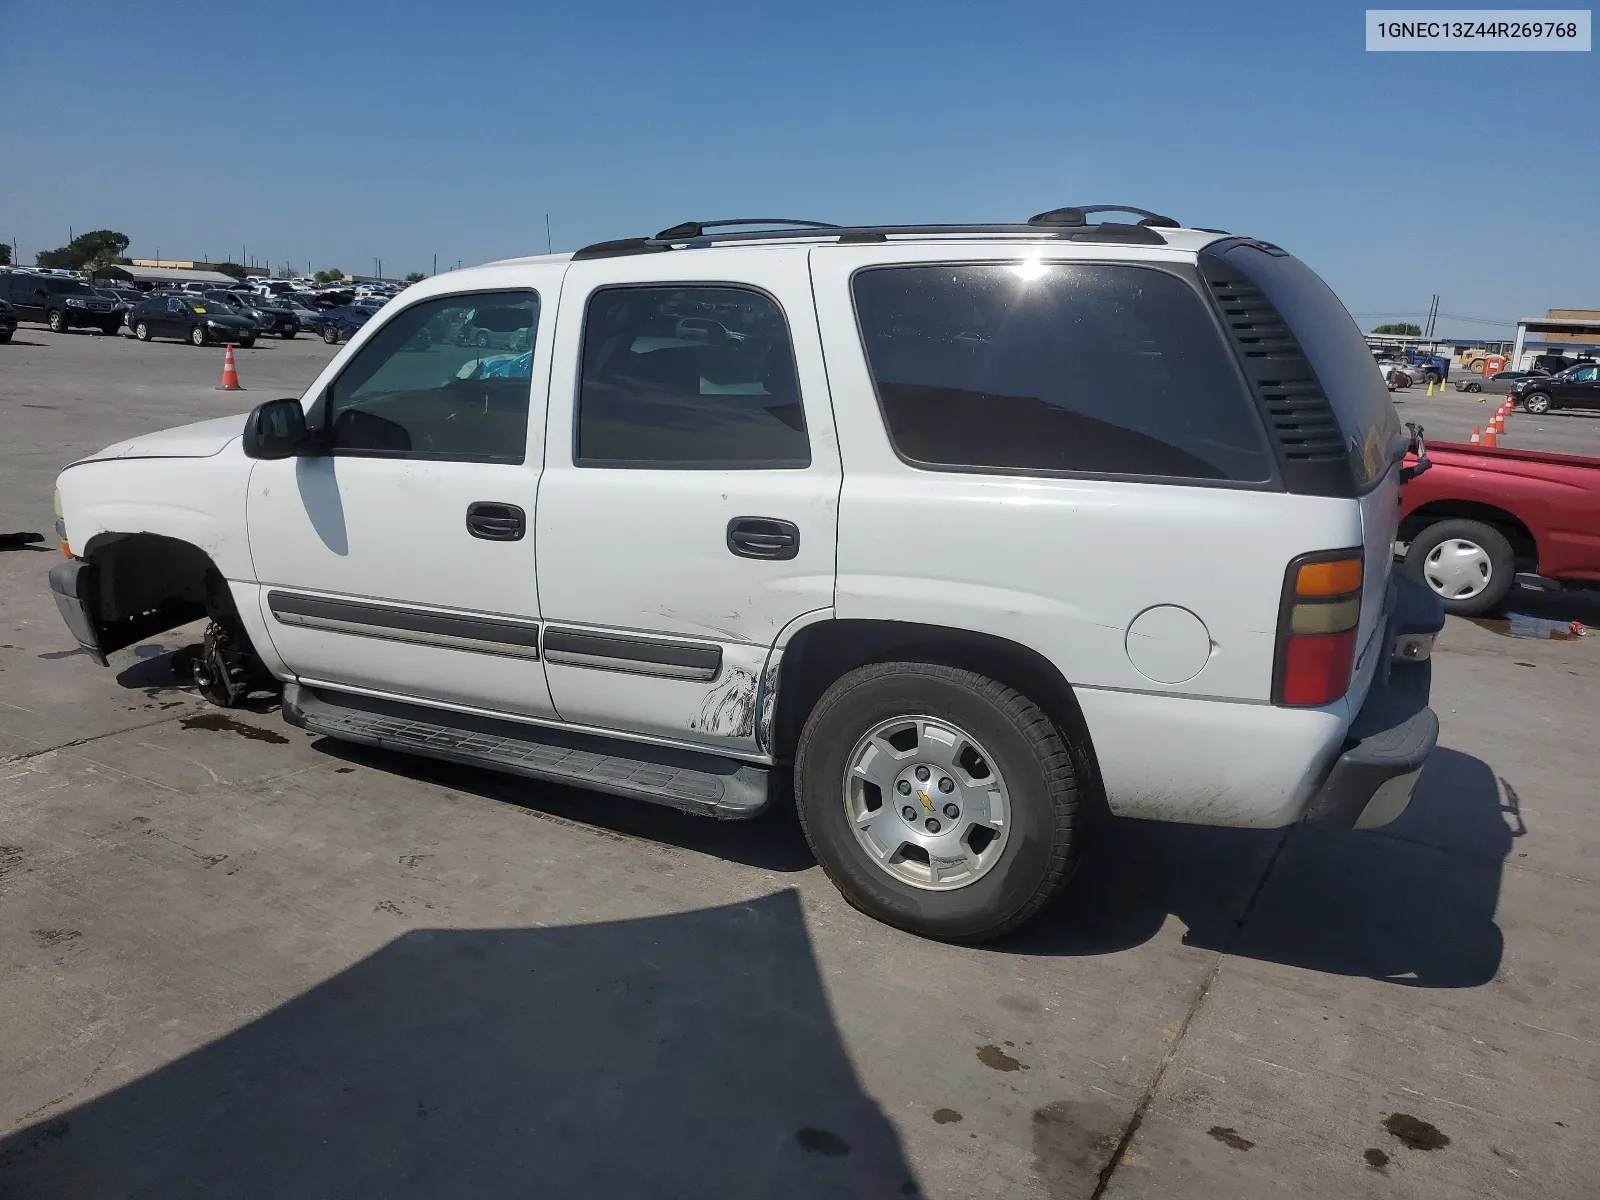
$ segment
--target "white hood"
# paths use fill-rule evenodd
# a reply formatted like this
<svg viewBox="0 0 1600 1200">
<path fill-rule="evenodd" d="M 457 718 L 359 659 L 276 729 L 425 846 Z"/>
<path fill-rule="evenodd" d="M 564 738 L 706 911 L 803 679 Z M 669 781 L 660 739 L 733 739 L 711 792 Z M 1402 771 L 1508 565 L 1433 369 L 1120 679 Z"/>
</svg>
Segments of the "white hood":
<svg viewBox="0 0 1600 1200">
<path fill-rule="evenodd" d="M 111 445 L 79 461 L 84 462 L 125 458 L 193 458 L 214 456 L 233 440 L 242 435 L 246 417 L 240 414 L 148 433 Z"/>
</svg>

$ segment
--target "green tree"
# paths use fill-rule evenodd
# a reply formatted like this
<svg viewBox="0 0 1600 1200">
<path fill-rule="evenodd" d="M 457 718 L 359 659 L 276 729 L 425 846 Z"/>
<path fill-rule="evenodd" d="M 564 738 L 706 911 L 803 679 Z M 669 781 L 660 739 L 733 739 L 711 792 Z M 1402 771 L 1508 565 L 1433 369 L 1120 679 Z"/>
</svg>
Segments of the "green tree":
<svg viewBox="0 0 1600 1200">
<path fill-rule="evenodd" d="M 345 278 L 344 273 L 337 267 L 317 271 L 313 277 L 318 284 L 329 284 L 339 282 Z"/>
<path fill-rule="evenodd" d="M 12 252 L 10 244 L 0 243 L 0 265 L 10 265 L 12 261 Z"/>
<path fill-rule="evenodd" d="M 424 273 L 417 271 L 409 272 L 405 277 L 406 283 L 418 283 L 426 278 Z"/>
<path fill-rule="evenodd" d="M 236 280 L 243 281 L 247 276 L 246 267 L 230 261 L 221 263 L 213 264 L 215 270 Z"/>
<path fill-rule="evenodd" d="M 1422 333 L 1420 326 L 1412 323 L 1390 323 L 1376 326 L 1371 332 L 1382 335 L 1394 335 L 1410 337 L 1420 337 Z"/>
<path fill-rule="evenodd" d="M 37 266 L 89 271 L 92 278 L 106 267 L 116 264 L 128 247 L 130 240 L 127 235 L 107 229 L 89 232 L 74 238 L 67 246 L 42 252 L 37 257 Z"/>
</svg>

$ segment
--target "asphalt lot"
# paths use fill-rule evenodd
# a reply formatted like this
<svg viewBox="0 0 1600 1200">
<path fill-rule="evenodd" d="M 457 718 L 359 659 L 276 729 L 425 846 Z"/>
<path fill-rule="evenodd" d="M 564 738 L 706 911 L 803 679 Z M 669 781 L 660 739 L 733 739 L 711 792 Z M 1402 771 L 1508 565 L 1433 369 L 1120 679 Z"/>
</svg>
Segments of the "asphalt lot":
<svg viewBox="0 0 1600 1200">
<path fill-rule="evenodd" d="M 1600 638 L 1535 642 L 1452 620 L 1435 655 L 1434 701 L 1444 734 L 1409 812 L 1385 831 L 1260 833 L 1123 823 L 1110 830 L 1057 907 L 1021 936 L 977 950 L 908 939 L 849 910 L 812 862 L 792 815 L 737 826 L 343 746 L 287 728 L 269 707 L 223 715 L 175 678 L 170 654 L 194 629 L 122 652 L 103 670 L 76 653 L 43 584 L 53 551 L 0 551 L 0 1196 L 637 1196 L 1362 1197 L 1592 1197 L 1600 1168 L 1600 990 L 1597 756 L 1592 729 Z M 299 392 L 333 350 L 305 339 L 237 352 L 245 395 L 215 392 L 222 352 L 24 329 L 0 356 L 0 528 L 49 530 L 51 479 L 64 462 L 116 439 Z M 1410 393 L 1400 411 L 1442 441 L 1480 424 L 1476 399 Z M 1567 448 L 1600 452 L 1600 419 L 1545 416 Z M 1508 423 L 1509 445 L 1542 434 L 1520 413 Z"/>
</svg>

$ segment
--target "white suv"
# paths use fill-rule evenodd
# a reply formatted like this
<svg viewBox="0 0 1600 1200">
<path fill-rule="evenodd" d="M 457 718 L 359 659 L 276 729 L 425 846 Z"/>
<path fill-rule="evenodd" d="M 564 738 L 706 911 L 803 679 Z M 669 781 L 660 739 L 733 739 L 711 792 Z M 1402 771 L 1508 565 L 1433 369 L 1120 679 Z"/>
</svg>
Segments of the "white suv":
<svg viewBox="0 0 1600 1200">
<path fill-rule="evenodd" d="M 97 658 L 157 631 L 209 616 L 196 676 L 206 696 L 225 704 L 276 678 L 289 723 L 327 735 L 740 819 L 793 792 L 818 861 L 855 906 L 927 936 L 978 941 L 1017 927 L 1059 890 L 1097 812 L 1216 826 L 1379 825 L 1402 811 L 1437 735 L 1425 661 L 1442 618 L 1433 596 L 1390 575 L 1407 440 L 1359 330 L 1320 278 L 1277 247 L 1129 210 L 1138 223 L 1089 223 L 1090 209 L 1060 209 L 1016 226 L 847 228 L 792 222 L 685 224 L 656 235 L 477 267 L 419 282 L 365 326 L 300 398 L 118 444 L 63 471 L 57 496 L 70 555 L 50 580 L 71 631 Z"/>
</svg>

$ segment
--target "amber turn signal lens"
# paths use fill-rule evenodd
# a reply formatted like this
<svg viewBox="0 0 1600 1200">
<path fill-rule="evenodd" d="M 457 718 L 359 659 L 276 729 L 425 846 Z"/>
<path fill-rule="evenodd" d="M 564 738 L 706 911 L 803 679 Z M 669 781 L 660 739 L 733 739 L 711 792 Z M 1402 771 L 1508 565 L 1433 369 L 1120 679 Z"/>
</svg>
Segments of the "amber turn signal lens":
<svg viewBox="0 0 1600 1200">
<path fill-rule="evenodd" d="M 1361 559 L 1342 559 L 1338 560 L 1306 563 L 1298 568 L 1295 589 L 1298 596 L 1335 596 L 1359 591 L 1362 583 L 1363 567 Z"/>
</svg>

